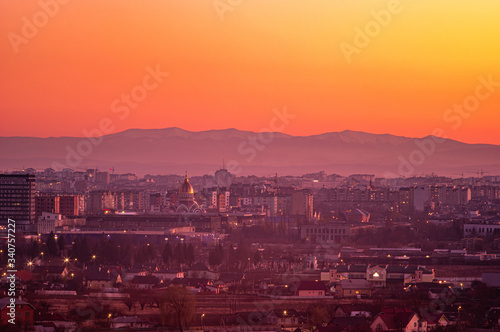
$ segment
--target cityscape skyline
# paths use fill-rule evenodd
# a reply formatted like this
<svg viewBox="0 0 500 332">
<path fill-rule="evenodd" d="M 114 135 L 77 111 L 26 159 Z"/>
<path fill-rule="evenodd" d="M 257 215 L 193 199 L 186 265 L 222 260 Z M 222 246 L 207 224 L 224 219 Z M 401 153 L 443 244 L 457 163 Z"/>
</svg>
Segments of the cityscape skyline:
<svg viewBox="0 0 500 332">
<path fill-rule="evenodd" d="M 497 0 L 346 0 L 314 1 L 292 0 L 216 0 L 194 1 L 164 0 L 0 0 L 0 189 L 0 331 L 338 332 L 463 332 L 500 331 L 500 42 L 500 7 Z"/>
</svg>

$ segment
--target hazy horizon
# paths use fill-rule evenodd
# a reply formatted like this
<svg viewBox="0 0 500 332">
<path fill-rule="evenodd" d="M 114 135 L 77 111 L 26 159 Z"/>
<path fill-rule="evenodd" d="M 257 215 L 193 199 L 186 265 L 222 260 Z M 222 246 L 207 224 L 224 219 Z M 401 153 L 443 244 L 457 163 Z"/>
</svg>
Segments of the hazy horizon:
<svg viewBox="0 0 500 332">
<path fill-rule="evenodd" d="M 496 105 L 500 104 L 500 44 L 495 41 L 500 34 L 499 9 L 495 2 L 417 1 L 301 2 L 271 2 L 263 0 L 226 2 L 110 1 L 104 5 L 98 0 L 79 2 L 53 0 L 49 9 L 44 1 L 4 1 L 0 2 L 1 34 L 0 70 L 3 74 L 0 82 L 1 114 L 0 132 L 6 136 L 80 136 L 82 131 L 98 128 L 104 119 L 112 120 L 113 129 L 109 132 L 120 132 L 129 128 L 178 127 L 195 131 L 233 127 L 243 130 L 258 131 L 269 126 L 274 109 L 286 108 L 297 117 L 280 131 L 287 134 L 305 136 L 320 133 L 348 130 L 418 137 L 430 135 L 435 128 L 442 128 L 450 138 L 463 142 L 500 144 L 499 116 Z"/>
<path fill-rule="evenodd" d="M 335 133 L 348 133 L 350 132 L 370 135 L 383 136 L 390 136 L 413 139 L 420 139 L 431 136 L 437 136 L 430 133 L 427 135 L 419 137 L 401 135 L 397 135 L 385 132 L 380 133 L 346 129 L 344 130 L 313 133 L 306 135 L 294 135 L 279 131 L 263 131 L 266 132 L 270 132 L 276 134 L 281 134 L 292 137 L 309 137 Z M 260 131 L 244 130 L 232 127 L 201 130 L 189 130 L 184 128 L 178 127 L 150 128 L 143 128 L 131 127 L 123 130 L 107 134 L 101 135 L 103 137 L 122 133 L 133 130 L 152 131 L 175 129 L 179 129 L 186 132 L 196 133 L 237 130 L 237 131 L 258 134 Z M 43 139 L 48 138 L 84 138 L 88 137 L 83 135 L 77 136 L 24 136 L 14 135 L 12 136 L 0 136 L 4 138 L 39 138 Z M 500 145 L 500 144 L 480 142 L 470 142 L 446 137 L 447 139 L 458 142 L 463 143 L 477 145 Z M 92 136 L 96 138 L 101 136 Z"/>
<path fill-rule="evenodd" d="M 129 130 L 100 137 L 62 137 L 56 138 L 0 137 L 0 164 L 2 168 L 13 169 L 28 167 L 39 168 L 51 167 L 57 170 L 65 168 L 114 168 L 120 172 L 132 172 L 140 174 L 182 173 L 187 170 L 192 174 L 205 174 L 216 171 L 225 159 L 229 170 L 234 174 L 261 175 L 275 173 L 295 175 L 320 171 L 341 174 L 366 173 L 387 177 L 408 176 L 417 173 L 450 175 L 464 172 L 476 172 L 481 169 L 500 174 L 500 146 L 488 144 L 470 144 L 434 136 L 419 138 L 371 134 L 353 131 L 335 132 L 311 136 L 294 136 L 276 133 L 239 131 L 235 129 L 192 132 L 176 128 Z"/>
</svg>

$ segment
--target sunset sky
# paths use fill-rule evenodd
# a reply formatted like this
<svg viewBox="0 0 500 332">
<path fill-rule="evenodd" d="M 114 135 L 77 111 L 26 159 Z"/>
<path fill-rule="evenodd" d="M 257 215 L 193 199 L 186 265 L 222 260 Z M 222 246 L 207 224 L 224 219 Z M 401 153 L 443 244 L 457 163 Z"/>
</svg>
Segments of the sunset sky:
<svg viewBox="0 0 500 332">
<path fill-rule="evenodd" d="M 153 128 L 178 127 L 194 131 L 229 128 L 256 131 L 269 127 L 274 108 L 287 110 L 296 116 L 282 131 L 294 135 L 308 135 L 334 131 L 353 130 L 417 137 L 429 136 L 435 128 L 442 128 L 448 137 L 466 142 L 500 144 L 500 2 L 491 0 L 401 0 L 399 6 L 393 5 L 394 1 L 334 0 L 242 0 L 240 5 L 230 7 L 236 0 L 205 1 L 161 0 L 65 0 L 47 16 L 40 3 L 55 4 L 55 0 L 0 0 L 0 136 L 82 136 L 82 130 L 96 129 L 103 118 L 110 118 L 116 132 L 132 128 Z M 113 112 L 112 107 L 127 107 L 119 98 L 134 91 L 147 91 L 147 96 L 124 116 L 124 112 Z M 456 104 L 474 100 L 479 88 L 482 97 L 475 112 L 445 113 Z M 379 26 L 370 32 L 368 44 L 357 48 L 355 38 L 360 30 Z M 158 82 L 148 76 L 155 67 L 169 74 Z M 348 44 L 358 49 L 348 60 L 340 46 Z M 391 14 L 383 26 L 375 20 L 374 12 Z M 485 87 L 479 77 L 499 83 Z M 150 90 L 141 89 L 145 78 Z"/>
</svg>

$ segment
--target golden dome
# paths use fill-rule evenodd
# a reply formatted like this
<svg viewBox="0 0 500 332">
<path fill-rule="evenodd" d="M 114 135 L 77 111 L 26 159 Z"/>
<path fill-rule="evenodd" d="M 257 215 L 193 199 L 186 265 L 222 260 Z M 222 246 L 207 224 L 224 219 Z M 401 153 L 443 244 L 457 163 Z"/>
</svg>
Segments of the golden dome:
<svg viewBox="0 0 500 332">
<path fill-rule="evenodd" d="M 179 190 L 179 194 L 194 194 L 194 191 L 192 186 L 189 182 L 187 175 L 186 175 L 185 179 Z"/>
</svg>

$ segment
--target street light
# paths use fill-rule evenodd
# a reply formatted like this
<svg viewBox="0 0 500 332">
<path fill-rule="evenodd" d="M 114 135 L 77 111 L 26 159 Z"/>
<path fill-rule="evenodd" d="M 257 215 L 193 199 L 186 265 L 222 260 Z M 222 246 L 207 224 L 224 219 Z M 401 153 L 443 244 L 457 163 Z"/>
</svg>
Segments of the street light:
<svg viewBox="0 0 500 332">
<path fill-rule="evenodd" d="M 201 318 L 201 324 L 203 329 L 204 331 L 204 328 L 203 319 L 205 315 L 206 314 L 202 313 Z"/>
</svg>

